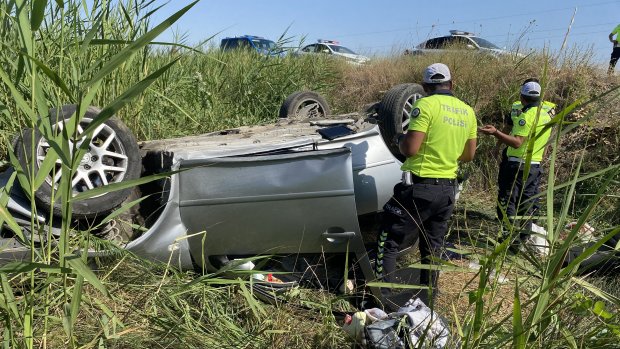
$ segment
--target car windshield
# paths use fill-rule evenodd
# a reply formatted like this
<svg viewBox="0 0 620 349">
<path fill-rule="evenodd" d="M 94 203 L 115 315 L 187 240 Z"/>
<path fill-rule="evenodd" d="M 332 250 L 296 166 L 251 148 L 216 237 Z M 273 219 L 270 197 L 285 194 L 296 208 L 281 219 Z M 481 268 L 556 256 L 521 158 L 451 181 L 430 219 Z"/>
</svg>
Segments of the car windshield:
<svg viewBox="0 0 620 349">
<path fill-rule="evenodd" d="M 273 41 L 265 39 L 261 39 L 253 38 L 252 41 L 256 48 L 267 51 L 272 50 L 276 48 L 276 44 Z"/>
<path fill-rule="evenodd" d="M 481 48 L 494 49 L 500 49 L 499 47 L 492 43 L 484 39 L 477 37 L 471 37 L 471 39 L 477 43 Z"/>
<path fill-rule="evenodd" d="M 330 45 L 330 46 L 334 52 L 342 53 L 347 54 L 356 54 L 355 52 L 345 47 L 341 46 L 334 45 Z"/>
</svg>

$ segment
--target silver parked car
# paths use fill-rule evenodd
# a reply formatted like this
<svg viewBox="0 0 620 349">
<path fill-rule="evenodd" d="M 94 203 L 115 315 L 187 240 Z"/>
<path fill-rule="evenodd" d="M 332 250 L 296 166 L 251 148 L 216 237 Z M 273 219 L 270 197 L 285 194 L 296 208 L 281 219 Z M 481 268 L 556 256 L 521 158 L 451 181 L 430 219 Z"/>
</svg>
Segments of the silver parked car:
<svg viewBox="0 0 620 349">
<path fill-rule="evenodd" d="M 352 64 L 362 64 L 367 63 L 370 59 L 363 55 L 361 55 L 346 47 L 341 45 L 338 41 L 330 40 L 320 40 L 316 43 L 307 45 L 296 52 L 296 55 L 313 54 L 325 54 L 344 59 L 346 61 Z"/>
<path fill-rule="evenodd" d="M 401 177 L 400 162 L 389 139 L 406 128 L 411 104 L 424 93 L 418 84 L 403 84 L 389 91 L 384 99 L 364 113 L 330 116 L 325 100 L 314 92 L 306 91 L 290 95 L 281 108 L 279 121 L 268 125 L 243 127 L 195 136 L 138 143 L 120 120 L 113 118 L 98 126 L 89 139 L 78 134 L 86 129 L 99 111 L 93 107 L 89 109 L 80 124 L 75 142 L 91 142 L 72 180 L 74 195 L 110 184 L 155 174 L 173 173 L 167 177 L 146 183 L 133 189 L 119 190 L 73 203 L 74 219 L 95 222 L 132 199 L 143 198 L 138 208 L 124 214 L 123 219 L 144 229 L 128 229 L 126 224 L 113 220 L 96 233 L 101 237 L 117 240 L 122 247 L 146 258 L 163 261 L 175 260 L 181 268 L 213 271 L 222 268 L 235 259 L 259 255 L 341 255 L 350 251 L 360 278 L 371 281 L 374 277 L 361 232 L 360 217 L 368 217 L 381 211 Z M 50 194 L 61 178 L 50 174 L 32 200 L 27 199 L 18 184 L 12 185 L 6 207 L 28 238 L 31 227 L 31 202 L 36 203 L 39 214 L 34 220 L 45 226 L 52 216 L 60 215 L 59 207 L 51 203 Z M 37 172 L 51 146 L 38 132 L 28 131 L 15 141 L 14 148 L 22 167 L 34 165 Z M 28 258 L 28 244 L 18 239 L 7 225 L 0 227 L 2 244 L 10 247 L 0 251 L 0 260 Z M 62 128 L 66 120 L 75 113 L 75 106 L 64 106 L 51 125 Z M 0 187 L 6 187 L 15 179 L 15 170 L 9 168 L 0 174 Z M 55 219 L 51 230 L 57 232 L 59 218 Z"/>
<path fill-rule="evenodd" d="M 513 52 L 499 47 L 491 42 L 472 33 L 458 30 L 450 30 L 450 35 L 432 38 L 425 41 L 419 44 L 412 50 L 407 50 L 406 54 L 416 55 L 434 53 L 439 53 L 447 51 L 468 50 L 485 54 L 494 57 L 513 56 L 524 57 L 523 53 Z"/>
</svg>

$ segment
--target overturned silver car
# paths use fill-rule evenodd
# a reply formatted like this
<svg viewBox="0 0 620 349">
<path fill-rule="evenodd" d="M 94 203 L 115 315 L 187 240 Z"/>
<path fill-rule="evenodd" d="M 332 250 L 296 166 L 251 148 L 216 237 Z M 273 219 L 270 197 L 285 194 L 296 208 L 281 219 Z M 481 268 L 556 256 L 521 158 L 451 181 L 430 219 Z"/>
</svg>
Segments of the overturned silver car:
<svg viewBox="0 0 620 349">
<path fill-rule="evenodd" d="M 94 222 L 133 199 L 141 202 L 102 228 L 99 235 L 120 241 L 123 248 L 150 259 L 175 262 L 179 267 L 213 271 L 238 258 L 260 255 L 326 255 L 352 253 L 358 276 L 371 281 L 374 277 L 361 232 L 360 221 L 381 211 L 383 204 L 391 197 L 393 187 L 400 179 L 400 161 L 390 139 L 407 127 L 409 112 L 414 101 L 422 96 L 423 89 L 417 84 L 402 84 L 388 91 L 383 100 L 362 113 L 334 116 L 328 115 L 329 107 L 317 93 L 299 92 L 287 98 L 276 123 L 215 132 L 203 135 L 138 143 L 120 121 L 113 118 L 96 128 L 91 138 L 74 141 L 90 143 L 71 182 L 75 195 L 110 184 L 155 174 L 173 173 L 165 178 L 143 184 L 133 189 L 119 190 L 77 202 L 73 208 L 75 220 Z M 12 185 L 6 207 L 26 234 L 31 229 L 32 203 L 37 207 L 35 221 L 44 225 L 61 213 L 49 197 L 60 176 L 50 174 L 32 199 L 28 199 L 18 185 Z M 52 147 L 36 132 L 25 132 L 13 145 L 22 167 L 33 166 L 38 170 L 44 167 L 43 160 Z M 5 248 L 0 253 L 0 259 L 5 261 L 28 256 L 28 248 L 6 224 L 0 230 Z M 77 134 L 88 127 L 98 110 L 91 107 L 77 128 Z M 65 120 L 75 113 L 75 106 L 64 106 L 61 111 L 62 119 L 50 123 L 61 128 Z M 14 168 L 9 168 L 0 174 L 0 188 L 14 180 Z M 56 230 L 58 218 L 49 225 Z"/>
</svg>

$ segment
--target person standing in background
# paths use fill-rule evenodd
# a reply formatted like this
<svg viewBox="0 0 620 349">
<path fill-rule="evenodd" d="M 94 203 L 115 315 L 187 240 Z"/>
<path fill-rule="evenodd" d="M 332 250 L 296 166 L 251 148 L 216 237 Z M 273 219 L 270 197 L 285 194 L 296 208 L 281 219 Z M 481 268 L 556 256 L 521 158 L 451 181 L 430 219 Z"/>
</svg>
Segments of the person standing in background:
<svg viewBox="0 0 620 349">
<path fill-rule="evenodd" d="M 614 71 L 616 63 L 620 57 L 620 46 L 618 42 L 619 37 L 620 33 L 620 25 L 619 23 L 612 31 L 609 35 L 609 41 L 613 43 L 613 50 L 612 52 L 608 70 L 608 75 L 612 75 Z M 615 39 L 612 37 L 616 36 L 616 38 Z"/>
<path fill-rule="evenodd" d="M 513 126 L 513 119 L 518 117 L 522 113 L 523 105 L 520 99 L 512 103 L 510 112 L 504 117 L 505 121 L 503 126 L 501 132 L 505 133 L 509 133 Z M 555 116 L 555 109 L 557 105 L 554 103 L 546 100 L 542 102 L 542 107 L 549 115 L 551 117 Z M 503 146 L 505 146 L 501 153 L 502 157 L 501 156 L 502 161 L 506 161 L 508 148 L 505 144 L 498 140 L 496 153 L 498 153 L 500 148 Z M 523 81 L 522 86 L 530 82 L 535 82 L 540 84 L 539 79 L 533 77 L 527 79 Z"/>
<path fill-rule="evenodd" d="M 527 236 L 526 232 L 532 231 L 532 221 L 539 212 L 538 199 L 539 185 L 542 174 L 540 164 L 543 160 L 545 149 L 551 133 L 551 128 L 545 126 L 551 122 L 551 118 L 545 108 L 541 106 L 541 85 L 533 80 L 522 85 L 520 92 L 520 100 L 523 108 L 512 114 L 512 128 L 510 133 L 504 133 L 492 125 L 486 125 L 479 129 L 481 133 L 495 137 L 500 142 L 507 145 L 506 157 L 502 160 L 498 174 L 498 192 L 497 215 L 504 226 L 503 229 L 508 233 L 513 229 L 509 226 L 515 226 L 520 233 L 519 240 L 524 240 Z M 532 152 L 529 158 L 528 151 Z M 517 221 L 522 221 L 518 225 Z"/>
</svg>

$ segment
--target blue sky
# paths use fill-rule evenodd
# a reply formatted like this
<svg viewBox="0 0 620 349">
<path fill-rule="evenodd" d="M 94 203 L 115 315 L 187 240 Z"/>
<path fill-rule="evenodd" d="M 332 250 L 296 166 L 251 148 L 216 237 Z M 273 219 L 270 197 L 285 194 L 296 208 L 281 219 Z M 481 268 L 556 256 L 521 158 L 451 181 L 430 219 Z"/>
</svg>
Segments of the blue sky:
<svg viewBox="0 0 620 349">
<path fill-rule="evenodd" d="M 501 47 L 511 48 L 517 43 L 522 47 L 541 49 L 546 46 L 556 53 L 560 48 L 576 8 L 576 12 L 567 43 L 569 47 L 576 47 L 582 50 L 593 49 L 595 62 L 607 63 L 612 47 L 607 37 L 613 28 L 620 23 L 620 1 L 586 0 L 491 1 L 405 0 L 330 0 L 297 1 L 283 0 L 201 0 L 168 32 L 158 39 L 169 41 L 176 35 L 184 35 L 187 44 L 195 44 L 215 34 L 214 45 L 223 37 L 248 34 L 261 36 L 275 40 L 284 34 L 293 38 L 295 44 L 304 39 L 306 44 L 320 39 L 338 40 L 341 44 L 366 55 L 384 55 L 410 48 L 430 37 L 446 35 L 451 28 L 473 32 Z M 155 21 L 162 19 L 191 2 L 186 0 L 172 0 L 158 13 Z"/>
</svg>

